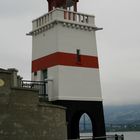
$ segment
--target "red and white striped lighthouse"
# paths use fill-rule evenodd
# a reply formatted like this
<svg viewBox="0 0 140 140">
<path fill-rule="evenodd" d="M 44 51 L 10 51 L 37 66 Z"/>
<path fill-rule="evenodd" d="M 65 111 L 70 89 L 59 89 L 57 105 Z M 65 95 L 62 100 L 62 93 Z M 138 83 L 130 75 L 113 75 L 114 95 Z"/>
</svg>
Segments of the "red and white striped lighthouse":
<svg viewBox="0 0 140 140">
<path fill-rule="evenodd" d="M 50 79 L 53 81 L 48 82 L 48 99 L 55 104 L 62 105 L 72 110 L 66 114 L 73 117 L 77 110 L 81 111 L 81 115 L 86 112 L 90 117 L 92 121 L 92 116 L 94 116 L 94 120 L 95 127 L 97 126 L 96 130 L 93 130 L 95 136 L 100 136 L 105 134 L 104 125 L 101 90 L 99 72 L 99 68 L 97 51 L 95 31 L 100 29 L 95 26 L 95 16 L 81 13 L 77 13 L 77 4 L 78 0 L 48 0 L 48 5 L 49 12 L 41 16 L 33 21 L 33 29 L 30 33 L 33 39 L 32 56 L 32 81 L 41 81 L 46 79 Z M 66 120 L 69 122 L 68 127 L 68 138 L 78 138 L 78 132 L 73 132 L 79 129 L 73 127 L 73 123 L 71 118 L 70 120 Z M 97 125 L 100 121 L 100 127 Z"/>
</svg>

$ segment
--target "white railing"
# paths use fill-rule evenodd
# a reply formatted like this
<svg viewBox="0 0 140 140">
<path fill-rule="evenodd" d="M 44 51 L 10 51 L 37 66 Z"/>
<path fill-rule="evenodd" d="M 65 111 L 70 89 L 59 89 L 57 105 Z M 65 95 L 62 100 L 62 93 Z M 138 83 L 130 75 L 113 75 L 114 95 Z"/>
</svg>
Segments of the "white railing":
<svg viewBox="0 0 140 140">
<path fill-rule="evenodd" d="M 92 15 L 89 15 L 81 13 L 73 12 L 74 11 L 69 11 L 62 9 L 56 9 L 52 11 L 34 20 L 33 21 L 33 30 L 37 29 L 53 21 L 57 20 L 64 21 L 68 21 L 78 23 L 80 23 L 94 25 L 94 18 L 96 18 Z"/>
</svg>

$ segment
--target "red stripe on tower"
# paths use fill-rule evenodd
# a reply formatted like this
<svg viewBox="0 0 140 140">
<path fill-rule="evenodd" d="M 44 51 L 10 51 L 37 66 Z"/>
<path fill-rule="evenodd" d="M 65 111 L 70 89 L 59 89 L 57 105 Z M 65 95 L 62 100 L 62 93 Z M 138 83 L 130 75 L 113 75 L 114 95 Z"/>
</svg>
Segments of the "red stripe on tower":
<svg viewBox="0 0 140 140">
<path fill-rule="evenodd" d="M 75 54 L 69 53 L 57 52 L 52 54 L 51 54 L 47 56 L 37 59 L 33 61 L 32 62 L 32 72 L 37 72 L 35 71 L 41 70 L 52 67 L 58 65 L 70 66 L 79 67 L 94 68 L 98 69 L 99 68 L 98 61 L 98 57 L 94 56 L 80 55 L 80 61 L 81 62 L 77 61 L 77 55 Z"/>
</svg>

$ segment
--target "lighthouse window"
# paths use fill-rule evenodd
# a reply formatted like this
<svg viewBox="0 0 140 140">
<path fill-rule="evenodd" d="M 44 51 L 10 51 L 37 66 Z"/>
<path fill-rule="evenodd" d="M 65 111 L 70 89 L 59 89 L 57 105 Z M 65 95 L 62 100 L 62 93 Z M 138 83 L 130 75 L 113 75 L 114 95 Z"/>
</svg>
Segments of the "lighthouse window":
<svg viewBox="0 0 140 140">
<path fill-rule="evenodd" d="M 77 62 L 81 62 L 80 49 L 77 49 Z"/>
<path fill-rule="evenodd" d="M 34 72 L 34 76 L 37 76 L 37 72 Z"/>
<path fill-rule="evenodd" d="M 43 78 L 42 81 L 43 79 L 43 81 L 47 79 L 48 75 L 48 73 L 47 69 L 44 69 L 42 72 L 43 76 L 42 74 Z"/>
</svg>

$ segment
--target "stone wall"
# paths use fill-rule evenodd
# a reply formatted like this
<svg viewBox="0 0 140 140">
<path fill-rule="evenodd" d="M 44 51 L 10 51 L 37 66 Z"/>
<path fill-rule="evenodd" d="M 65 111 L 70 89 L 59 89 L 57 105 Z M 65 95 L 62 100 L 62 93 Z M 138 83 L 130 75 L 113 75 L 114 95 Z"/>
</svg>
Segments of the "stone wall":
<svg viewBox="0 0 140 140">
<path fill-rule="evenodd" d="M 1 85 L 0 83 L 0 94 L 9 94 L 11 91 L 11 83 L 12 79 L 11 76 L 11 72 L 3 70 L 0 70 L 0 80 L 4 83 Z"/>
<path fill-rule="evenodd" d="M 0 72 L 0 79 L 4 79 L 5 83 L 5 85 L 1 87 L 0 88 L 0 140 L 66 140 L 67 138 L 67 132 L 65 108 L 58 106 L 53 105 L 43 102 L 45 103 L 40 103 L 38 99 L 38 90 L 35 90 L 17 87 L 11 87 L 10 84 L 11 79 L 10 74 L 11 73 L 8 73 L 2 77 Z"/>
</svg>

